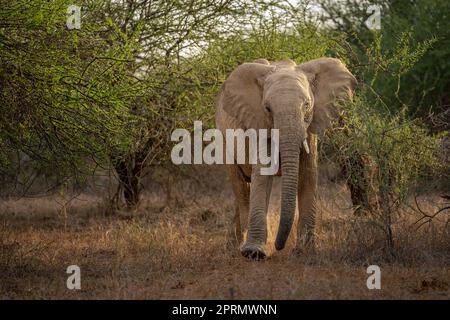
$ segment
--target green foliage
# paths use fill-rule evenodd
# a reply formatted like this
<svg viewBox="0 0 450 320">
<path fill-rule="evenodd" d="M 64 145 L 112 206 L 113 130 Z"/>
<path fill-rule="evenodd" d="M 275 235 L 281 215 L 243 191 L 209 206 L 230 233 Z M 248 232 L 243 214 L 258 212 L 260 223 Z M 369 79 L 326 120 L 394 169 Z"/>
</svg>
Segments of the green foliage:
<svg viewBox="0 0 450 320">
<path fill-rule="evenodd" d="M 444 111 L 448 108 L 449 99 L 450 71 L 450 30 L 448 26 L 450 7 L 450 2 L 445 0 L 418 0 L 414 1 L 389 1 L 389 14 L 385 18 L 383 26 L 383 35 L 391 41 L 385 43 L 388 48 L 397 42 L 395 35 L 401 32 L 408 32 L 413 46 L 432 40 L 432 46 L 423 55 L 420 60 L 415 63 L 403 77 L 399 94 L 402 100 L 414 107 L 410 111 L 415 113 L 415 116 L 427 116 L 430 110 L 436 113 Z M 445 126 L 436 129 L 445 130 Z"/>
<path fill-rule="evenodd" d="M 399 201 L 404 201 L 406 197 L 413 188 L 422 179 L 430 178 L 439 169 L 440 164 L 436 155 L 442 134 L 438 135 L 432 135 L 416 120 L 407 119 L 405 111 L 392 116 L 381 114 L 371 107 L 372 103 L 364 94 L 360 94 L 348 105 L 343 117 L 346 126 L 330 132 L 329 138 L 334 146 L 334 156 L 338 163 L 346 162 L 350 155 L 358 153 L 364 156 L 367 160 L 365 176 L 371 176 L 371 191 L 376 198 L 389 197 L 389 203 L 399 204 Z"/>
<path fill-rule="evenodd" d="M 367 48 L 373 48 L 384 53 L 384 57 L 390 56 L 397 60 L 398 74 L 388 73 L 386 78 L 378 78 L 380 82 L 375 86 L 379 94 L 383 96 L 394 112 L 403 109 L 405 104 L 409 106 L 408 113 L 413 117 L 427 118 L 430 112 L 436 114 L 445 113 L 449 106 L 450 64 L 450 30 L 448 26 L 448 14 L 450 10 L 450 2 L 446 0 L 423 0 L 405 1 L 383 0 L 345 0 L 341 1 L 327 0 L 317 0 L 323 11 L 322 21 L 333 24 L 333 28 L 337 29 L 346 34 L 347 41 L 351 44 L 352 54 L 352 60 L 362 63 L 384 63 L 378 59 L 374 61 L 368 60 Z M 382 8 L 381 13 L 381 30 L 371 31 L 364 23 L 370 14 L 366 10 L 371 5 L 378 5 Z M 448 112 L 446 118 L 438 124 L 428 121 L 428 125 L 432 126 L 434 130 L 443 130 L 448 129 Z M 410 54 L 407 48 L 415 48 L 416 56 Z"/>
<path fill-rule="evenodd" d="M 73 2 L 64 0 L 40 1 L 0 1 L 1 15 L 3 19 L 0 28 L 0 92 L 1 107 L 0 132 L 2 168 L 3 174 L 25 173 L 22 162 L 26 161 L 29 171 L 58 176 L 62 179 L 88 173 L 89 159 L 104 164 L 111 150 L 126 149 L 133 137 L 132 123 L 136 120 L 128 111 L 132 102 L 143 90 L 128 71 L 128 65 L 133 58 L 131 53 L 136 44 L 132 42 L 123 43 L 120 33 L 108 31 L 107 26 L 90 22 L 89 9 L 83 17 L 81 30 L 68 30 L 65 25 L 67 17 L 67 7 Z"/>
<path fill-rule="evenodd" d="M 350 184 L 363 191 L 363 197 L 357 212 L 365 212 L 369 220 L 382 229 L 386 237 L 386 250 L 391 256 L 395 255 L 394 238 L 392 224 L 398 216 L 400 210 L 408 201 L 409 196 L 418 191 L 423 192 L 425 184 L 429 184 L 431 179 L 443 173 L 446 169 L 438 159 L 439 146 L 444 133 L 437 135 L 431 135 L 418 120 L 413 120 L 406 118 L 406 112 L 400 112 L 394 115 L 383 114 L 372 108 L 373 100 L 366 95 L 364 91 L 359 93 L 352 103 L 348 104 L 342 119 L 345 127 L 330 131 L 324 143 L 327 154 L 337 163 L 348 170 L 346 178 L 351 180 Z M 362 162 L 362 166 L 357 165 Z"/>
<path fill-rule="evenodd" d="M 408 34 L 399 35 L 400 41 L 389 50 L 381 50 L 382 35 L 377 35 L 372 46 L 367 48 L 365 58 L 369 62 L 359 71 L 361 80 L 353 102 L 346 104 L 340 123 L 344 126 L 328 133 L 324 143 L 324 151 L 337 163 L 347 169 L 347 179 L 359 190 L 363 190 L 368 203 L 363 203 L 371 218 L 385 232 L 389 253 L 394 254 L 393 235 L 391 224 L 398 211 L 420 184 L 429 183 L 430 179 L 444 172 L 445 168 L 439 160 L 438 154 L 441 140 L 447 133 L 433 134 L 426 127 L 424 121 L 411 116 L 411 107 L 401 100 L 399 93 L 402 88 L 401 76 L 409 72 L 420 60 L 430 47 L 430 42 L 419 43 L 413 48 Z M 392 108 L 395 103 L 403 108 Z"/>
</svg>

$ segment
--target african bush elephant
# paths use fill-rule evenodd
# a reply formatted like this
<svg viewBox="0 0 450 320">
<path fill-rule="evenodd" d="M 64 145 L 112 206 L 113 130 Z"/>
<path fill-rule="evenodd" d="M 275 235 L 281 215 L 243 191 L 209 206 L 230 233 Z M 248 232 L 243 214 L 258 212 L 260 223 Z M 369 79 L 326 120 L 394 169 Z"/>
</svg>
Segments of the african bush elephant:
<svg viewBox="0 0 450 320">
<path fill-rule="evenodd" d="M 297 241 L 297 247 L 313 244 L 316 207 L 317 177 L 317 134 L 326 129 L 339 114 L 337 102 L 351 97 L 357 81 L 340 60 L 332 58 L 320 58 L 298 65 L 290 60 L 271 63 L 263 58 L 251 63 L 245 63 L 237 67 L 224 82 L 218 97 L 216 109 L 216 126 L 224 135 L 226 129 L 279 129 L 279 144 L 281 168 L 281 208 L 279 227 L 275 245 L 277 250 L 283 250 L 294 220 L 297 194 L 300 214 Z M 230 179 L 235 197 L 235 232 L 237 240 L 241 243 L 247 230 L 247 236 L 240 249 L 243 256 L 258 260 L 266 257 L 267 223 L 267 214 L 272 182 L 272 175 L 262 175 L 259 169 L 262 165 L 259 163 L 251 165 L 247 163 L 228 165 Z"/>
</svg>

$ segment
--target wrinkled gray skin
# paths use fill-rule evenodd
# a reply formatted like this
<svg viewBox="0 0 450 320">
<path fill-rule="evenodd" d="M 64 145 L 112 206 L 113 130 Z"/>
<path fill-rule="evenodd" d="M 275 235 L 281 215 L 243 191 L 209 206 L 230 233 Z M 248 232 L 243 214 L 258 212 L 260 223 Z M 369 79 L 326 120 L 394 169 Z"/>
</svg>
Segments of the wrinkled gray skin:
<svg viewBox="0 0 450 320">
<path fill-rule="evenodd" d="M 270 64 L 267 60 L 263 59 L 241 65 L 232 72 L 223 85 L 217 101 L 216 116 L 216 124 L 225 136 L 225 129 L 270 129 L 275 128 L 280 130 L 280 146 L 281 173 L 282 178 L 280 223 L 275 244 L 277 250 L 283 249 L 293 224 L 297 196 L 299 207 L 299 222 L 296 248 L 300 249 L 313 244 L 316 208 L 317 178 L 317 134 L 327 128 L 338 114 L 337 102 L 349 98 L 356 83 L 355 78 L 339 60 L 330 58 L 319 58 L 297 66 L 293 61 L 287 60 Z M 273 177 L 260 174 L 261 164 L 245 164 L 227 165 L 236 201 L 235 218 L 235 233 L 237 240 L 241 244 L 240 251 L 244 256 L 255 259 L 260 259 L 266 257 L 267 225 L 267 213 Z M 309 154 L 305 151 L 309 145 Z M 247 236 L 244 243 L 244 236 L 247 231 Z"/>
</svg>

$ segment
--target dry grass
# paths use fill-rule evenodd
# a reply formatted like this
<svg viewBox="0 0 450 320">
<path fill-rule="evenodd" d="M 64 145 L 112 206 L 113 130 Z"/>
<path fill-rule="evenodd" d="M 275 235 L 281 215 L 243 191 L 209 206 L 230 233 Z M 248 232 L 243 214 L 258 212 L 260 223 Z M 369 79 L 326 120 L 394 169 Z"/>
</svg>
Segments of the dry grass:
<svg viewBox="0 0 450 320">
<path fill-rule="evenodd" d="M 124 299 L 218 298 L 223 299 L 358 299 L 371 298 L 430 299 L 448 299 L 450 295 L 450 230 L 444 225 L 449 215 L 442 215 L 417 231 L 411 225 L 419 216 L 411 210 L 406 210 L 394 223 L 396 254 L 395 260 L 387 260 L 383 251 L 383 233 L 368 219 L 354 217 L 349 208 L 349 198 L 345 187 L 333 184 L 322 184 L 320 195 L 320 214 L 318 218 L 316 252 L 297 257 L 290 253 L 295 236 L 290 237 L 290 246 L 282 252 L 274 252 L 268 260 L 261 262 L 251 262 L 244 259 L 234 250 L 227 248 L 227 225 L 233 211 L 233 197 L 224 174 L 214 179 L 210 171 L 217 172 L 218 168 L 211 168 L 208 173 L 196 174 L 198 183 L 186 178 L 178 179 L 172 190 L 170 204 L 166 204 L 166 198 L 160 187 L 150 183 L 139 211 L 111 216 L 104 213 L 101 195 L 81 195 L 63 211 L 57 202 L 58 198 L 7 200 L 0 201 L 0 298 Z M 371 264 L 378 264 L 382 271 L 382 290 L 368 290 L 366 286 L 366 267 Z M 73 264 L 80 265 L 82 289 L 73 291 L 66 289 L 66 267 Z M 277 221 L 278 191 L 275 183 L 269 219 L 272 252 Z M 432 212 L 439 204 L 439 197 L 429 197 L 421 202 L 423 208 Z"/>
</svg>

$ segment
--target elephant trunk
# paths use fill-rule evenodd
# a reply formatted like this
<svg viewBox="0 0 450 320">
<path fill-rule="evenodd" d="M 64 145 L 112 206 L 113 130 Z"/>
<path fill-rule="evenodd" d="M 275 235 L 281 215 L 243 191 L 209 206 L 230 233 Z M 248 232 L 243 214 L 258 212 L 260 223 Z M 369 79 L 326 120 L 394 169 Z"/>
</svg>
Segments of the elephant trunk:
<svg viewBox="0 0 450 320">
<path fill-rule="evenodd" d="M 276 119 L 274 119 L 275 128 L 280 128 L 280 144 L 281 166 L 282 176 L 281 199 L 281 210 L 279 226 L 275 246 L 277 250 L 283 249 L 292 227 L 295 213 L 297 193 L 298 191 L 298 179 L 299 161 L 300 149 L 306 136 L 306 131 L 303 125 L 300 117 L 290 115 L 289 118 L 285 116 L 278 121 L 284 125 L 278 127 Z"/>
</svg>

